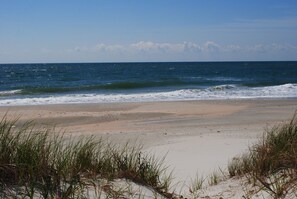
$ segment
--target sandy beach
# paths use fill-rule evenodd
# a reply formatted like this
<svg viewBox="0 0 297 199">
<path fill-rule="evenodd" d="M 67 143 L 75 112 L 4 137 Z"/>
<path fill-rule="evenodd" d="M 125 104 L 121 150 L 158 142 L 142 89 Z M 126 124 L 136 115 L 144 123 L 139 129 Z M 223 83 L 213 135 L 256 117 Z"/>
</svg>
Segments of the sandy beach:
<svg viewBox="0 0 297 199">
<path fill-rule="evenodd" d="M 185 187 L 197 174 L 207 176 L 215 170 L 225 170 L 228 162 L 233 157 L 246 151 L 249 145 L 261 137 L 266 128 L 283 121 L 289 120 L 297 109 L 297 100 L 213 100 L 211 101 L 188 101 L 166 102 L 116 103 L 84 104 L 51 105 L 29 106 L 14 106 L 0 107 L 0 116 L 14 117 L 19 116 L 21 121 L 32 120 L 39 126 L 55 125 L 57 131 L 65 130 L 67 135 L 77 136 L 84 135 L 93 135 L 111 140 L 115 143 L 123 144 L 128 141 L 143 145 L 143 150 L 155 154 L 159 157 L 166 155 L 166 162 L 174 172 L 174 182 L 179 183 L 178 187 Z"/>
</svg>

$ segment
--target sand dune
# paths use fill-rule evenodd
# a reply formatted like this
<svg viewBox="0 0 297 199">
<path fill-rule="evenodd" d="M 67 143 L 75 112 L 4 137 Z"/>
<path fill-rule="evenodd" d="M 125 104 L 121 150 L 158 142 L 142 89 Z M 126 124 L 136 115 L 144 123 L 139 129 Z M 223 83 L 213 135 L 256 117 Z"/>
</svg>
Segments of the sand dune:
<svg viewBox="0 0 297 199">
<path fill-rule="evenodd" d="M 0 118 L 6 114 L 9 117 L 21 116 L 20 121 L 30 120 L 34 120 L 38 126 L 55 125 L 57 130 L 66 130 L 66 134 L 71 134 L 72 136 L 87 135 L 93 135 L 111 140 L 116 143 L 122 144 L 130 141 L 133 143 L 140 143 L 144 146 L 144 150 L 155 154 L 161 157 L 167 154 L 166 163 L 174 170 L 175 182 L 178 183 L 178 188 L 185 188 L 190 181 L 197 174 L 207 176 L 215 170 L 221 169 L 224 170 L 229 160 L 233 157 L 247 150 L 249 145 L 261 136 L 266 127 L 291 118 L 297 108 L 297 100 L 227 100 L 223 101 L 190 101 L 168 102 L 133 103 L 87 104 L 31 106 L 22 106 L 0 107 Z"/>
</svg>

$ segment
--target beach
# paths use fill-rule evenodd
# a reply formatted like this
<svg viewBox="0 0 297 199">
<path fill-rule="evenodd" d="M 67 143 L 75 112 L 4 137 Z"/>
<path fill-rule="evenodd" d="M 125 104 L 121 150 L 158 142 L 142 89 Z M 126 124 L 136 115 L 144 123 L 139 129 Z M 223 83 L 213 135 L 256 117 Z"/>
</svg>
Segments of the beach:
<svg viewBox="0 0 297 199">
<path fill-rule="evenodd" d="M 76 1 L 68 2 L 51 0 L 47 1 L 2 1 L 0 11 L 0 198 L 83 198 L 164 199 L 254 199 L 297 198 L 297 1 L 157 1 Z"/>
<path fill-rule="evenodd" d="M 206 177 L 215 171 L 225 171 L 227 164 L 232 158 L 245 152 L 251 144 L 256 142 L 262 136 L 265 129 L 282 122 L 291 119 L 297 107 L 297 100 L 256 100 L 220 100 L 198 101 L 157 102 L 117 103 L 75 104 L 16 106 L 0 106 L 0 118 L 6 114 L 8 118 L 20 117 L 19 122 L 31 120 L 39 127 L 55 126 L 55 131 L 62 132 L 73 137 L 78 137 L 82 135 L 93 135 L 98 138 L 108 139 L 114 143 L 122 145 L 128 142 L 132 144 L 143 146 L 143 151 L 153 154 L 160 158 L 166 156 L 165 162 L 173 171 L 174 181 L 181 188 L 186 186 L 197 174 Z"/>
</svg>

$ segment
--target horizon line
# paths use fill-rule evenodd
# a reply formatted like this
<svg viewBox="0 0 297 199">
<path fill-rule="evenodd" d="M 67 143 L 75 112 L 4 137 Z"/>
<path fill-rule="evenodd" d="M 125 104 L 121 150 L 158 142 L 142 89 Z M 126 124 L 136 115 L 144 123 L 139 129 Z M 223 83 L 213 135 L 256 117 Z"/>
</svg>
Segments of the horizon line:
<svg viewBox="0 0 297 199">
<path fill-rule="evenodd" d="M 297 60 L 268 60 L 264 61 L 264 60 L 259 61 L 253 60 L 255 61 L 246 61 L 248 60 L 242 61 L 236 61 L 234 60 L 230 61 L 218 60 L 220 61 L 217 60 L 213 61 L 117 61 L 111 62 L 113 61 L 94 62 L 52 62 L 14 62 L 0 63 L 0 65 L 20 64 L 62 64 L 114 64 L 139 63 L 207 63 L 214 62 L 218 63 L 239 62 L 297 62 Z"/>
</svg>

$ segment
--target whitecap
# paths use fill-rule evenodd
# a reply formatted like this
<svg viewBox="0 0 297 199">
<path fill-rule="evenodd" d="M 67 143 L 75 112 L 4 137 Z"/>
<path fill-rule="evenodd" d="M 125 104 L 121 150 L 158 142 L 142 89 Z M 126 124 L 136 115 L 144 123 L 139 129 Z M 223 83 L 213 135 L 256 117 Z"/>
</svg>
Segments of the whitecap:
<svg viewBox="0 0 297 199">
<path fill-rule="evenodd" d="M 249 87 L 235 87 L 235 89 L 229 85 L 221 85 L 221 87 L 227 87 L 227 89 L 182 89 L 173 91 L 155 92 L 140 93 L 120 94 L 98 94 L 94 93 L 86 94 L 70 94 L 58 95 L 39 97 L 22 97 L 16 98 L 16 97 L 9 99 L 5 98 L 0 100 L 0 106 L 19 105 L 32 105 L 55 104 L 65 104 L 88 103 L 104 103 L 127 102 L 140 102 L 163 101 L 197 100 L 204 100 L 227 99 L 250 99 L 265 98 L 269 99 L 280 98 L 297 98 L 297 84 L 284 84 L 284 85 L 260 87 L 253 88 Z M 15 90 L 12 92 L 20 92 L 20 90 Z"/>
<path fill-rule="evenodd" d="M 10 90 L 4 91 L 0 91 L 0 96 L 7 96 L 12 95 L 19 94 L 23 91 L 19 89 L 16 90 Z"/>
</svg>

